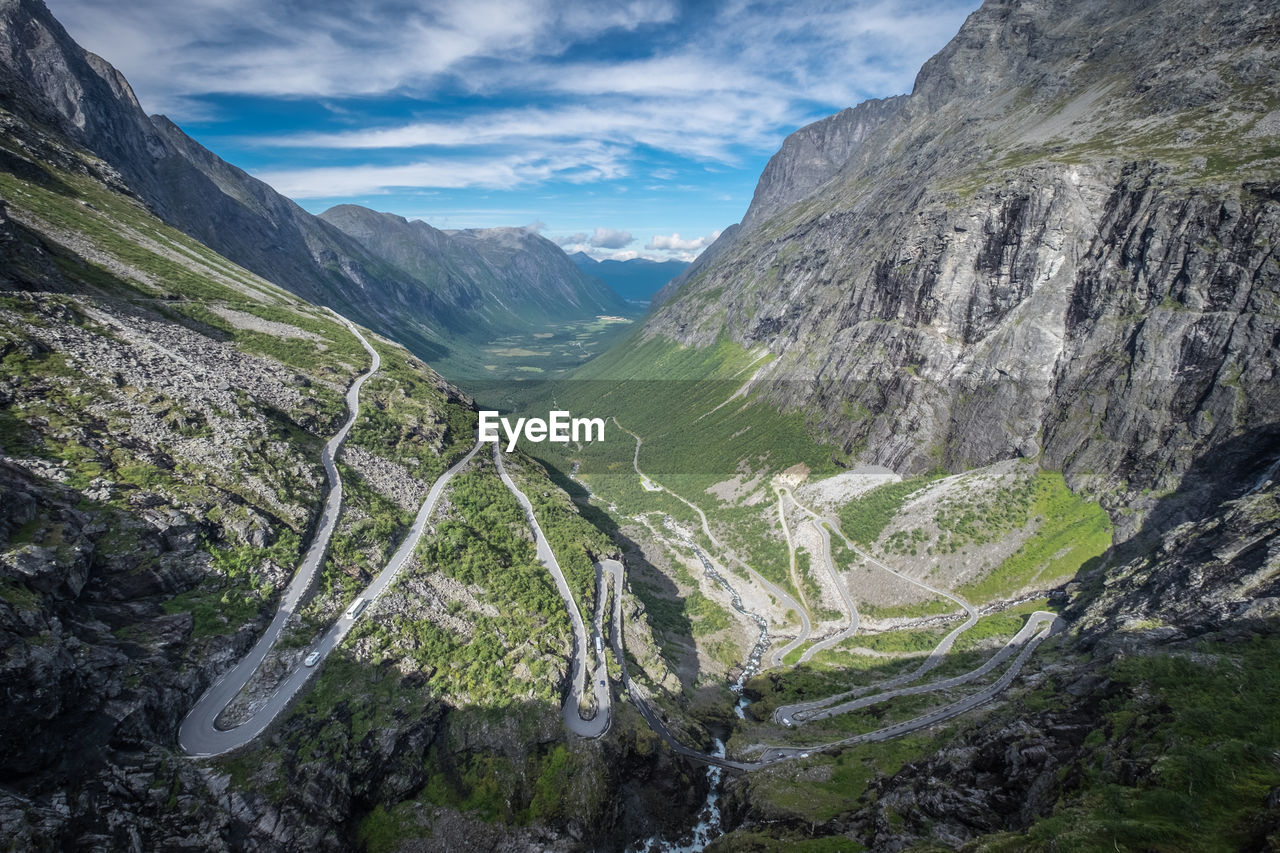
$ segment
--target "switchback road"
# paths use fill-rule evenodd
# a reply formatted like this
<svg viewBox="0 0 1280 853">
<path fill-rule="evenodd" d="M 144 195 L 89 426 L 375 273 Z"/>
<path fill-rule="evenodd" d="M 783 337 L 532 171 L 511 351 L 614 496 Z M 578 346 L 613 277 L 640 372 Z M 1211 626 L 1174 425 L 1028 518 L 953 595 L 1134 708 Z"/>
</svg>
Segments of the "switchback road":
<svg viewBox="0 0 1280 853">
<path fill-rule="evenodd" d="M 309 590 L 326 553 L 341 510 L 342 484 L 334 459 L 359 414 L 358 396 L 361 386 L 380 366 L 380 357 L 354 325 L 342 318 L 372 358 L 371 368 L 354 382 L 345 396 L 350 414 L 344 426 L 326 445 L 321 456 L 331 487 L 324 512 L 306 555 L 268 629 L 246 657 L 212 684 L 193 707 L 179 727 L 178 742 L 181 749 L 192 756 L 203 757 L 222 754 L 247 744 L 265 730 L 321 666 L 298 666 L 247 721 L 231 729 L 218 728 L 216 718 L 230 704 L 252 677 L 278 639 L 287 622 Z M 323 661 L 396 578 L 414 552 L 436 504 L 448 481 L 473 457 L 480 447 L 479 441 L 468 454 L 439 477 L 429 491 L 399 548 L 359 598 L 367 602 L 360 613 L 345 612 L 312 648 Z"/>
<path fill-rule="evenodd" d="M 508 475 L 502 461 L 502 453 L 495 442 L 494 459 L 501 479 L 520 504 L 535 537 L 538 559 L 551 575 L 568 611 L 573 631 L 573 648 L 571 654 L 572 684 L 562 707 L 562 717 L 567 728 L 575 734 L 589 738 L 599 737 L 608 729 L 611 717 L 611 695 L 607 685 L 607 672 L 602 655 L 591 683 L 595 700 L 596 714 L 591 720 L 584 720 L 580 713 L 581 702 L 585 687 L 587 665 L 587 634 L 580 610 L 554 554 L 534 514 L 531 502 Z"/>
</svg>

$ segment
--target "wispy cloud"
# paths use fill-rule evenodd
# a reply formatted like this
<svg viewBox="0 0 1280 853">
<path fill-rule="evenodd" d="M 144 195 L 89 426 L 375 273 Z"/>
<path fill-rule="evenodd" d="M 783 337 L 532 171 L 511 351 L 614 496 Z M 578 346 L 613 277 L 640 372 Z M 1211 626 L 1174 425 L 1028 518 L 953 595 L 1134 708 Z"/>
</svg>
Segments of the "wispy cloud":
<svg viewBox="0 0 1280 853">
<path fill-rule="evenodd" d="M 699 250 L 708 246 L 720 236 L 720 231 L 716 231 L 709 235 L 690 239 L 682 238 L 677 232 L 670 235 L 655 235 L 645 247 L 646 249 L 671 251 L 680 250 Z"/>
<path fill-rule="evenodd" d="M 106 56 L 124 72 L 150 108 L 181 107 L 189 97 L 213 93 L 245 95 L 326 97 L 381 95 L 400 90 L 428 93 L 439 76 L 462 71 L 469 62 L 500 58 L 503 64 L 559 55 L 572 44 L 615 30 L 671 21 L 679 7 L 666 0 L 638 0 L 601 10 L 586 0 L 440 0 L 427 4 L 380 0 L 356 4 L 326 0 L 209 0 L 105 2 L 98 0 L 54 0 L 49 5 L 85 46 Z"/>
<path fill-rule="evenodd" d="M 283 194 L 297 199 L 324 198 L 376 194 L 402 188 L 465 188 L 510 189 L 555 179 L 572 183 L 588 183 L 619 178 L 625 174 L 626 167 L 618 153 L 604 146 L 585 144 L 550 155 L 540 154 L 425 160 L 393 165 L 370 165 L 276 170 L 263 172 L 258 176 Z"/>
<path fill-rule="evenodd" d="M 636 0 L 603 4 L 586 0 L 372 0 L 358 4 L 323 0 L 46 0 L 75 38 L 122 69 L 148 110 L 168 113 L 179 122 L 204 122 L 201 138 L 293 198 L 325 200 L 438 190 L 465 208 L 481 205 L 458 192 L 505 192 L 555 186 L 610 183 L 610 197 L 681 190 L 698 183 L 703 205 L 726 200 L 725 174 L 746 185 L 728 188 L 746 200 L 763 161 L 796 127 L 867 98 L 907 91 L 920 64 L 946 42 L 978 0 Z M 563 230 L 584 231 L 573 245 L 592 247 L 591 221 L 616 221 L 655 246 L 650 252 L 696 252 L 704 237 L 687 239 L 616 219 L 612 210 L 555 222 L 551 194 L 513 222 L 542 217 Z M 711 221 L 663 220 L 656 211 L 648 221 L 700 235 L 725 222 L 726 213 Z"/>
<path fill-rule="evenodd" d="M 288 148 L 322 148 L 340 150 L 436 148 L 455 148 L 590 140 L 651 148 L 707 160 L 732 161 L 735 148 L 771 148 L 779 141 L 778 125 L 792 126 L 803 118 L 785 99 L 762 95 L 737 94 L 710 99 L 703 96 L 654 102 L 613 99 L 608 108 L 574 103 L 535 108 L 509 109 L 455 121 L 424 121 L 388 127 L 258 138 L 257 144 Z"/>
</svg>

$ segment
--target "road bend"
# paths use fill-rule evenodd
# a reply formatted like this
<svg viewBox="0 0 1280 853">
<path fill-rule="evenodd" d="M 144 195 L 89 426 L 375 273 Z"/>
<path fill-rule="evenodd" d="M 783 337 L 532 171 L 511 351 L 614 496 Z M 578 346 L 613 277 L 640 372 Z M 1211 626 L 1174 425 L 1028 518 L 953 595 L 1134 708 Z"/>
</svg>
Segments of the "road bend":
<svg viewBox="0 0 1280 853">
<path fill-rule="evenodd" d="M 322 450 L 322 461 L 331 486 L 325 508 L 306 555 L 289 586 L 273 620 L 255 647 L 238 663 L 214 682 L 195 704 L 178 729 L 178 745 L 184 752 L 196 757 L 218 756 L 247 744 L 263 732 L 288 705 L 320 666 L 298 666 L 248 719 L 234 728 L 220 728 L 215 721 L 246 685 L 280 637 L 287 622 L 311 588 L 325 556 L 341 510 L 342 484 L 334 459 L 359 415 L 359 388 L 380 368 L 380 357 L 354 325 L 337 314 L 371 356 L 371 369 L 356 379 L 346 395 L 350 418 Z M 467 455 L 438 478 L 429 491 L 401 545 L 360 597 L 366 600 L 366 605 L 352 616 L 348 609 L 309 651 L 318 652 L 321 663 L 397 577 L 413 553 L 425 529 L 426 523 L 448 481 L 474 456 L 480 446 L 479 441 Z"/>
<path fill-rule="evenodd" d="M 611 720 L 611 695 L 607 685 L 607 670 L 602 654 L 591 682 L 597 711 L 594 717 L 588 721 L 582 718 L 580 710 L 587 680 L 587 634 L 582 615 L 557 559 L 534 514 L 532 504 L 507 473 L 502 460 L 503 455 L 495 441 L 493 450 L 495 463 L 502 481 L 515 497 L 521 506 L 535 538 L 538 559 L 551 575 L 568 612 L 573 630 L 573 647 L 571 655 L 572 678 L 570 688 L 562 707 L 562 718 L 567 728 L 575 734 L 585 738 L 598 738 L 607 731 Z"/>
<path fill-rule="evenodd" d="M 777 746 L 765 748 L 753 766 L 761 767 L 789 759 L 803 759 L 828 749 L 893 739 L 939 723 L 974 709 L 990 701 L 1011 684 L 1040 643 L 1065 627 L 1065 623 L 1055 614 L 1037 610 L 1019 635 L 1031 638 L 1024 642 L 1018 655 L 1006 671 L 992 684 L 955 702 L 940 707 L 920 716 L 872 731 L 828 742 L 806 746 Z M 881 694 L 874 697 L 877 702 L 893 697 Z"/>
<path fill-rule="evenodd" d="M 329 491 L 321 518 L 303 561 L 287 589 L 275 616 L 264 634 L 241 662 L 224 674 L 206 691 L 180 726 L 178 741 L 181 748 L 192 755 L 209 755 L 235 748 L 260 733 L 280 709 L 270 703 L 234 731 L 246 730 L 237 737 L 230 737 L 215 727 L 214 720 L 247 683 L 276 642 L 287 622 L 311 587 L 319 567 L 326 554 L 341 511 L 343 487 L 334 459 L 359 415 L 359 392 L 365 381 L 380 368 L 380 356 L 352 323 L 333 311 L 359 341 L 371 358 L 370 368 L 355 379 L 345 395 L 349 416 L 341 428 L 323 447 L 321 459 L 329 485 Z M 261 716 L 269 717 L 259 722 Z"/>
</svg>

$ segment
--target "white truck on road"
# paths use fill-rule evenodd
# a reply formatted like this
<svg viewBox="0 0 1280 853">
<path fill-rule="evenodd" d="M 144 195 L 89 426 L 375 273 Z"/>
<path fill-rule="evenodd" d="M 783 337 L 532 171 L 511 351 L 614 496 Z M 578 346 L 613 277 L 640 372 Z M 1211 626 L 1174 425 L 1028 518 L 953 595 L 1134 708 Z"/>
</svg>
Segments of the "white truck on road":
<svg viewBox="0 0 1280 853">
<path fill-rule="evenodd" d="M 354 600 L 347 609 L 344 614 L 344 618 L 353 620 L 364 610 L 368 603 L 368 599 L 362 597 Z"/>
</svg>

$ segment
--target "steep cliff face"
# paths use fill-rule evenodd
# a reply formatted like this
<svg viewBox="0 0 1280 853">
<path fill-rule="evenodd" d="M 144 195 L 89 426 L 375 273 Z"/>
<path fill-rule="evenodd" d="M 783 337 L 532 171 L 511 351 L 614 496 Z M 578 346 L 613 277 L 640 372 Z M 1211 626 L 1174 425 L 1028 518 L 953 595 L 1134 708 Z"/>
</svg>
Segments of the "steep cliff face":
<svg viewBox="0 0 1280 853">
<path fill-rule="evenodd" d="M 841 114 L 790 139 L 768 170 L 741 230 L 656 311 L 645 332 L 700 346 L 725 333 L 748 347 L 763 345 L 780 357 L 757 385 L 778 406 L 810 410 L 817 425 L 862 460 L 914 472 L 941 464 L 953 469 L 1039 452 L 1077 484 L 1134 498 L 1143 489 L 1171 489 L 1193 459 L 1230 437 L 1259 428 L 1276 412 L 1275 388 L 1280 211 L 1275 3 L 1232 9 L 1204 3 L 1053 4 L 998 2 L 975 11 L 952 43 L 925 65 L 910 96 L 879 107 L 855 144 L 833 132 L 853 116 Z M 843 165 L 811 193 L 808 165 L 824 144 Z M 774 186 L 788 173 L 802 176 L 794 194 Z"/>
<path fill-rule="evenodd" d="M 671 292 L 646 326 L 645 334 L 706 348 L 726 334 L 745 347 L 766 347 L 778 357 L 754 380 L 755 390 L 781 408 L 803 411 L 811 424 L 861 460 L 913 473 L 941 466 L 954 471 L 1008 457 L 1033 457 L 1102 499 L 1116 525 L 1116 544 L 1050 598 L 1071 627 L 1037 652 L 1038 666 L 993 708 L 918 745 L 922 757 L 879 772 L 871 749 L 841 753 L 832 767 L 792 774 L 796 788 L 820 796 L 838 781 L 872 779 L 856 800 L 816 811 L 763 773 L 728 785 L 726 850 L 747 846 L 757 837 L 854 839 L 872 849 L 1200 849 L 1275 849 L 1280 825 L 1272 736 L 1258 732 L 1273 715 L 1280 586 L 1280 518 L 1276 505 L 1280 352 L 1280 100 L 1276 96 L 1280 25 L 1278 4 L 987 2 L 922 70 L 914 88 L 821 184 L 778 207 L 763 186 L 740 228 Z M 802 159 L 818 128 L 778 152 Z"/>
<path fill-rule="evenodd" d="M 759 180 L 743 225 L 750 228 L 807 196 L 839 173 L 856 148 L 895 115 L 906 99 L 904 95 L 884 99 L 872 99 L 806 126 L 787 137 L 779 151 L 770 159 Z"/>
<path fill-rule="evenodd" d="M 530 256 L 480 242 L 473 247 L 480 260 L 462 264 L 443 256 L 431 262 L 450 274 L 418 277 L 332 224 L 307 212 L 266 185 L 202 147 L 163 116 L 147 117 L 123 76 L 103 60 L 77 46 L 39 0 L 5 0 L 0 5 L 0 78 L 4 83 L 6 103 L 14 113 L 49 126 L 97 154 L 156 215 L 235 262 L 315 304 L 327 305 L 401 341 L 425 359 L 443 359 L 465 338 L 499 336 L 520 327 L 521 306 L 492 305 L 495 269 L 505 281 L 532 269 L 539 272 L 519 295 L 560 319 L 577 319 L 607 310 L 617 310 L 625 303 L 607 288 L 584 278 L 562 254 L 555 264 L 548 260 L 550 245 L 520 245 Z M 482 254 L 497 247 L 493 258 Z"/>
</svg>

